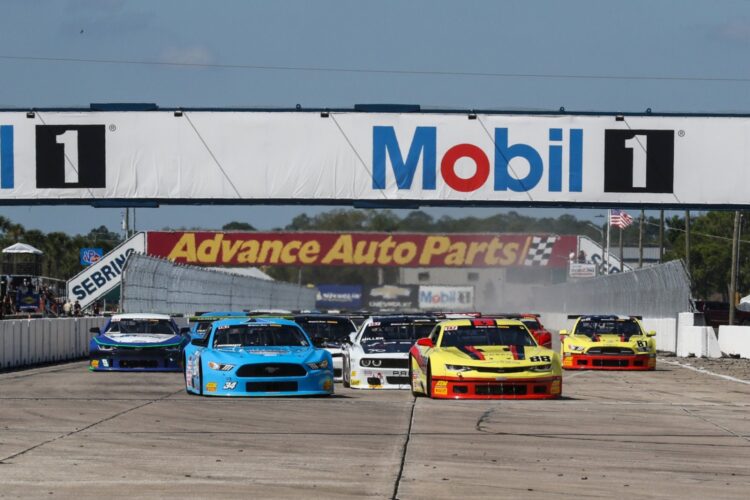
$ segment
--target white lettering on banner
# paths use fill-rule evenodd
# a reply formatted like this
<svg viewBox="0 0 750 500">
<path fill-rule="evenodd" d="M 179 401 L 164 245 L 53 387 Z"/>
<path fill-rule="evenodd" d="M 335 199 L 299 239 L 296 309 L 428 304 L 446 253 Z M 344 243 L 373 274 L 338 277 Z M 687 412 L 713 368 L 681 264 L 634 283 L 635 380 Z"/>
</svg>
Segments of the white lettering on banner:
<svg viewBox="0 0 750 500">
<path fill-rule="evenodd" d="M 750 150 L 750 117 L 630 116 L 620 122 L 612 115 L 479 114 L 476 120 L 467 120 L 465 114 L 336 112 L 325 117 L 313 112 L 187 111 L 179 118 L 172 111 L 108 112 L 52 111 L 45 113 L 45 126 L 27 119 L 25 112 L 0 112 L 0 122 L 6 131 L 3 141 L 3 185 L 0 191 L 0 204 L 54 199 L 58 202 L 138 199 L 162 202 L 260 203 L 290 200 L 324 204 L 335 201 L 435 201 L 451 204 L 484 202 L 502 204 L 620 204 L 750 206 L 745 187 L 750 181 L 745 151 Z"/>
<path fill-rule="evenodd" d="M 72 302 L 78 301 L 83 309 L 110 291 L 121 283 L 122 272 L 129 255 L 135 252 L 145 253 L 146 240 L 145 233 L 138 233 L 118 246 L 86 269 L 67 282 L 67 288 L 68 300 Z"/>
</svg>

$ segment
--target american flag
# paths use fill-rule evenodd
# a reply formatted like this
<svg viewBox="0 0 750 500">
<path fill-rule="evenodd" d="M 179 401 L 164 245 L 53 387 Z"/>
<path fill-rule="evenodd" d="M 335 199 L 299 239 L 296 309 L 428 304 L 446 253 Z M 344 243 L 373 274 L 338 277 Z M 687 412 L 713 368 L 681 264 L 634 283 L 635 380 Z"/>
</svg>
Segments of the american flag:
<svg viewBox="0 0 750 500">
<path fill-rule="evenodd" d="M 633 218 L 623 210 L 614 209 L 610 211 L 610 225 L 622 229 L 626 228 L 632 224 Z"/>
</svg>

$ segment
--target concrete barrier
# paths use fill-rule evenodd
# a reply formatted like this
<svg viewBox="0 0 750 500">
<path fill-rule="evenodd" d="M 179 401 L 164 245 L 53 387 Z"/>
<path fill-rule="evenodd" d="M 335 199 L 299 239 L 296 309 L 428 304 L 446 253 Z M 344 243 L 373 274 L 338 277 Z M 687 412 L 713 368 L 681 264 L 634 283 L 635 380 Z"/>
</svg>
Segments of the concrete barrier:
<svg viewBox="0 0 750 500">
<path fill-rule="evenodd" d="M 716 334 L 715 330 L 711 327 L 699 326 L 690 326 L 680 325 L 678 328 L 677 345 L 676 354 L 683 357 L 690 356 L 714 358 L 720 358 L 722 354 Z"/>
<path fill-rule="evenodd" d="M 656 332 L 656 338 L 657 350 L 666 352 L 675 353 L 677 346 L 677 320 L 674 318 L 643 318 L 641 321 L 645 330 L 648 331 L 652 330 Z"/>
<path fill-rule="evenodd" d="M 728 355 L 738 355 L 742 358 L 750 358 L 750 326 L 733 326 L 723 325 L 719 327 L 719 345 L 722 352 Z"/>
<path fill-rule="evenodd" d="M 88 331 L 93 327 L 100 327 L 104 322 L 106 318 L 100 317 L 82 318 L 34 319 L 19 319 L 0 321 L 0 369 L 6 369 L 82 358 L 88 356 L 88 342 L 93 335 Z"/>
</svg>

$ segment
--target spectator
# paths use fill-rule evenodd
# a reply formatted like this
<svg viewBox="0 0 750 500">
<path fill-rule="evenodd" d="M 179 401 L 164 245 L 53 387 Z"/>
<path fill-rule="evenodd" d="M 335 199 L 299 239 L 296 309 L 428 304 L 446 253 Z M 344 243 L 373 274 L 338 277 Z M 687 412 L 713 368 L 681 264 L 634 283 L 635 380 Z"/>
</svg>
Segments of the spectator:
<svg viewBox="0 0 750 500">
<path fill-rule="evenodd" d="M 63 312 L 65 316 L 70 316 L 72 311 L 72 305 L 70 301 L 66 301 L 63 305 Z"/>
<path fill-rule="evenodd" d="M 98 301 L 94 303 L 93 308 L 93 315 L 95 316 L 99 316 L 100 314 L 100 308 L 99 303 Z"/>
<path fill-rule="evenodd" d="M 584 250 L 580 250 L 578 254 L 577 262 L 582 264 L 586 263 L 586 254 Z"/>
<path fill-rule="evenodd" d="M 77 299 L 73 306 L 74 312 L 74 316 L 79 317 L 81 316 L 81 306 L 78 300 Z"/>
</svg>

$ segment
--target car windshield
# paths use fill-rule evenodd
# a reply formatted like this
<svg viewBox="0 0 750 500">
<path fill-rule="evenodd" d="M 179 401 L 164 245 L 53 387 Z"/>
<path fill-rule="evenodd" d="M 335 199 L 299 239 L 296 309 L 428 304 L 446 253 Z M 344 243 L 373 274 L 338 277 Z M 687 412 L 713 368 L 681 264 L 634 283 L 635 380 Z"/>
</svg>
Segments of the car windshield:
<svg viewBox="0 0 750 500">
<path fill-rule="evenodd" d="M 210 330 L 211 326 L 213 323 L 213 321 L 199 321 L 196 326 L 196 330 L 194 330 L 198 333 L 204 334 Z"/>
<path fill-rule="evenodd" d="M 414 342 L 416 339 L 428 336 L 434 327 L 435 323 L 431 321 L 417 322 L 401 321 L 403 322 L 374 322 L 370 325 L 366 327 L 361 337 L 361 343 L 386 342 Z"/>
<path fill-rule="evenodd" d="M 213 348 L 232 347 L 253 347 L 276 346 L 308 346 L 309 342 L 303 333 L 296 326 L 270 324 L 258 325 L 249 324 L 245 325 L 220 326 L 214 334 Z"/>
<path fill-rule="evenodd" d="M 525 318 L 520 318 L 520 322 L 521 321 L 530 329 L 534 330 L 538 330 L 542 329 L 540 323 L 536 320 L 537 319 L 524 317 Z"/>
<path fill-rule="evenodd" d="M 106 333 L 137 334 L 167 334 L 174 335 L 178 333 L 174 328 L 171 321 L 166 319 L 119 319 L 121 320 L 111 322 Z"/>
<path fill-rule="evenodd" d="M 641 331 L 637 322 L 633 319 L 599 319 L 595 320 L 581 320 L 578 324 L 574 333 L 577 335 L 584 335 L 590 338 L 599 335 L 616 335 L 625 337 L 627 339 L 634 335 L 640 335 Z"/>
<path fill-rule="evenodd" d="M 529 333 L 525 328 L 514 325 L 505 326 L 501 325 L 491 326 L 479 326 L 468 325 L 464 326 L 445 326 L 440 347 L 447 347 L 486 346 L 536 346 L 535 342 Z"/>
<path fill-rule="evenodd" d="M 308 334 L 311 338 L 320 338 L 326 341 L 341 341 L 348 338 L 350 334 L 356 330 L 353 324 L 350 320 L 342 318 L 322 319 L 317 319 L 305 318 L 295 320 Z"/>
</svg>

